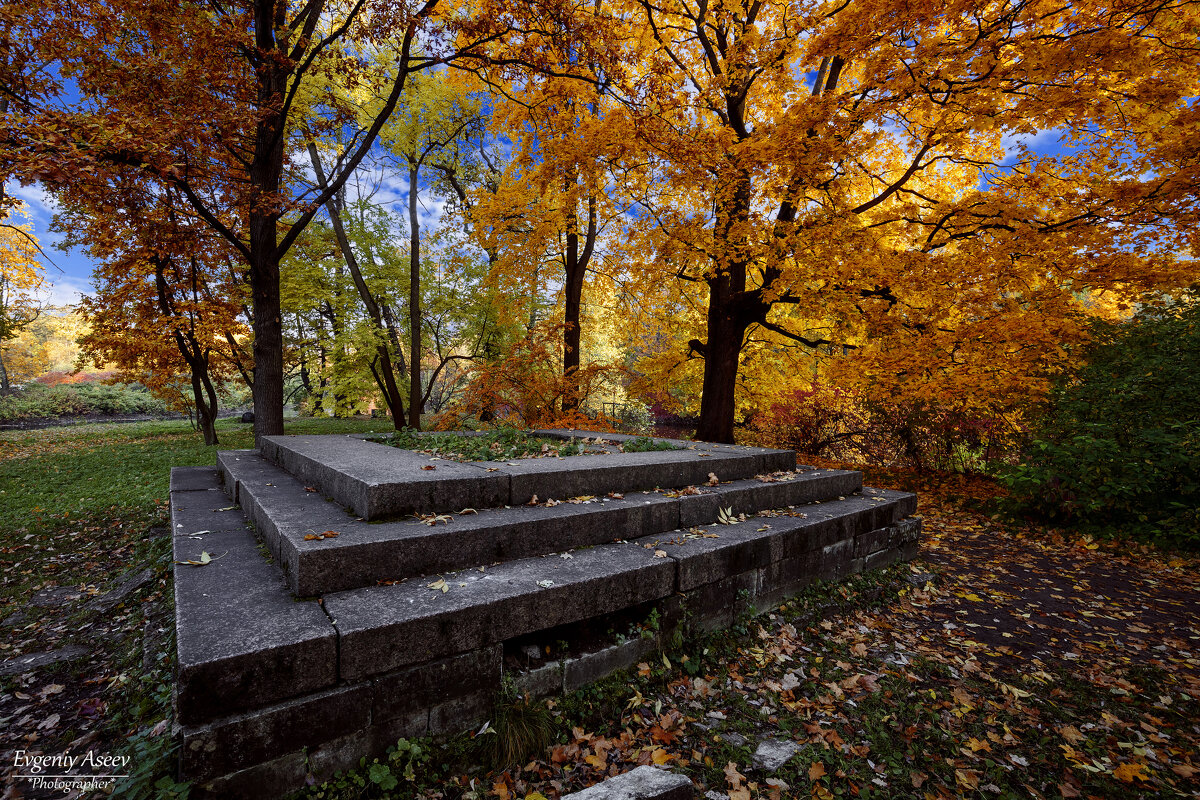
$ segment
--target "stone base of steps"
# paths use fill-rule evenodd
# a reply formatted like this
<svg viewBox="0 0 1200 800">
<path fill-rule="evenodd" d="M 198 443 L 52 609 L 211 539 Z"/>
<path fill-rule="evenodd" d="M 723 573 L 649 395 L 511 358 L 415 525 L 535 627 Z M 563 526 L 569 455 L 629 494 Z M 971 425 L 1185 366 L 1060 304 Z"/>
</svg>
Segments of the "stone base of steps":
<svg viewBox="0 0 1200 800">
<path fill-rule="evenodd" d="M 443 574 L 446 593 L 420 579 L 334 592 L 299 601 L 240 510 L 230 507 L 214 468 L 173 469 L 171 498 L 176 566 L 176 597 L 179 662 L 177 717 L 182 726 L 182 774 L 196 783 L 198 796 L 277 797 L 384 752 L 397 738 L 463 730 L 486 719 L 501 682 L 505 641 L 635 607 L 655 610 L 667 626 L 686 618 L 699 628 L 725 625 L 751 605 L 764 610 L 818 578 L 831 579 L 914 556 L 919 532 L 914 495 L 866 489 L 841 499 L 782 510 L 775 516 L 751 517 L 739 524 L 677 530 L 575 551 L 569 559 L 553 554 Z M 618 645 L 563 661 L 562 680 L 516 676 L 531 691 L 569 690 L 645 657 L 634 648 Z M 244 501 L 245 474 L 225 488 Z M 213 560 L 192 567 L 203 551 Z"/>
</svg>

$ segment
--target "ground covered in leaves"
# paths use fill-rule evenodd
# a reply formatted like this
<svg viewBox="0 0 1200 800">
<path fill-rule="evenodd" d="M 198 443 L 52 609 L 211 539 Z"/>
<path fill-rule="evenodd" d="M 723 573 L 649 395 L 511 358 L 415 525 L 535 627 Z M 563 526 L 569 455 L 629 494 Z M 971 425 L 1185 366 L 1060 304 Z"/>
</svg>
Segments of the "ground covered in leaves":
<svg viewBox="0 0 1200 800">
<path fill-rule="evenodd" d="M 506 701 L 501 730 L 439 742 L 401 742 L 391 757 L 306 792 L 311 798 L 552 798 L 643 764 L 659 764 L 688 775 L 708 798 L 859 797 L 1193 797 L 1200 793 L 1200 561 L 1132 546 L 1105 544 L 1031 526 L 1004 523 L 956 504 L 957 497 L 988 493 L 987 482 L 931 481 L 903 475 L 873 474 L 867 483 L 919 490 L 926 537 L 917 563 L 821 587 L 720 634 L 675 643 L 639 668 L 543 706 Z M 182 424 L 155 423 L 149 426 L 7 434 L 0 440 L 0 752 L 4 798 L 62 796 L 31 791 L 14 764 L 14 754 L 94 751 L 130 757 L 119 797 L 183 797 L 188 788 L 171 780 L 169 718 L 173 649 L 169 541 L 159 533 L 165 522 L 166 478 L 170 465 L 212 463 L 212 456 Z M 550 740 L 508 769 L 481 767 L 501 739 L 520 738 L 521 720 Z M 766 768 L 753 756 L 763 741 L 795 754 L 779 768 Z M 222 447 L 246 446 L 248 433 L 229 424 Z M 52 663 L 24 667 L 19 659 L 47 652 L 62 657 Z M 303 432 L 335 432 L 314 424 Z"/>
<path fill-rule="evenodd" d="M 1200 627 L 1193 612 L 1200 604 L 1197 559 L 1082 539 L 1032 526 L 1005 524 L 948 499 L 961 485 L 925 485 L 920 502 L 927 535 L 919 561 L 834 586 L 818 586 L 783 607 L 741 622 L 734 630 L 683 644 L 642 665 L 636 674 L 618 676 L 551 704 L 549 726 L 559 739 L 520 767 L 487 771 L 440 764 L 436 748 L 413 770 L 410 750 L 399 753 L 412 780 L 378 769 L 390 789 L 384 790 L 364 771 L 312 790 L 310 797 L 551 798 L 645 764 L 660 764 L 689 775 L 706 798 L 863 797 L 1193 797 L 1200 794 Z M 768 769 L 754 755 L 764 741 L 796 753 L 781 767 Z M 476 737 L 476 757 L 487 750 L 490 731 Z M 877 484 L 896 483 L 895 476 L 875 476 Z M 470 756 L 472 742 L 451 743 Z"/>
</svg>

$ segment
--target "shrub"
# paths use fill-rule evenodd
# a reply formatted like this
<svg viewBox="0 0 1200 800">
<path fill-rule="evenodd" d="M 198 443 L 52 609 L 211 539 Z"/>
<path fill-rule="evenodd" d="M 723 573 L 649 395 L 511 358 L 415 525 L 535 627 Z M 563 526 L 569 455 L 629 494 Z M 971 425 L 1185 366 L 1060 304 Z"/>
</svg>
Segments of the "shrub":
<svg viewBox="0 0 1200 800">
<path fill-rule="evenodd" d="M 160 415 L 169 413 L 164 404 L 139 385 L 90 383 L 62 384 L 47 386 L 37 383 L 31 383 L 0 399 L 0 420 L 35 419 L 92 414 L 143 414 Z"/>
<path fill-rule="evenodd" d="M 1193 291 L 1178 303 L 1148 307 L 1124 324 L 1098 323 L 1083 367 L 1053 391 L 1049 413 L 1036 426 L 1022 464 L 1003 470 L 999 476 L 1011 491 L 1010 510 L 1113 535 L 1128 535 L 1192 549 L 1200 547 L 1200 370 L 1200 294 Z"/>
</svg>

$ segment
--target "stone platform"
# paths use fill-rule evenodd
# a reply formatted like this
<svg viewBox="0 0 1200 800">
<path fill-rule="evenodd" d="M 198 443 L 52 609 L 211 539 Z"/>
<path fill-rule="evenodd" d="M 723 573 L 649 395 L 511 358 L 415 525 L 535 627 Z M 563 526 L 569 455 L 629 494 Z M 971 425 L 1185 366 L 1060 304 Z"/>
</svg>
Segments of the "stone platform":
<svg viewBox="0 0 1200 800">
<path fill-rule="evenodd" d="M 768 608 L 817 579 L 833 579 L 914 556 L 920 527 L 915 495 L 863 488 L 857 472 L 796 467 L 792 451 L 680 442 L 672 449 L 493 462 L 458 463 L 352 436 L 267 437 L 260 451 L 222 451 L 216 467 L 172 470 L 171 501 L 175 552 L 178 661 L 177 718 L 182 728 L 181 773 L 213 797 L 274 797 L 380 754 L 398 738 L 464 730 L 485 720 L 505 673 L 532 695 L 568 691 L 640 660 L 658 643 L 640 638 L 608 643 L 570 634 L 656 614 L 664 631 L 680 625 L 701 629 L 726 625 L 750 607 Z M 578 646 L 548 662 L 522 663 L 520 651 L 540 652 L 539 635 L 550 641 L 579 639 Z M 536 433 L 566 439 L 570 432 L 541 431 Z M 633 438 L 604 434 L 611 443 Z"/>
</svg>

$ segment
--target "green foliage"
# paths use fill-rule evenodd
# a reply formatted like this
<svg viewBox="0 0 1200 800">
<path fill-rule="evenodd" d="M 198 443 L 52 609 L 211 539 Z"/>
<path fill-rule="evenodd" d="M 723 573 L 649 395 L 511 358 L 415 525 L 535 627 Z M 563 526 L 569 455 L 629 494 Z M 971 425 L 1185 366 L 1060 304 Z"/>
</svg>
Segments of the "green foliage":
<svg viewBox="0 0 1200 800">
<path fill-rule="evenodd" d="M 141 385 L 86 383 L 47 386 L 37 383 L 30 383 L 8 396 L 0 397 L 0 420 L 38 419 L 91 414 L 139 414 L 162 415 L 172 412 Z"/>
<path fill-rule="evenodd" d="M 637 452 L 677 450 L 677 446 L 665 441 L 655 439 L 648 436 L 639 436 L 631 440 L 624 442 L 622 446 L 623 451 L 628 453 Z"/>
<path fill-rule="evenodd" d="M 403 449 L 417 450 L 457 461 L 501 461 L 520 458 L 544 456 L 552 457 L 579 455 L 582 451 L 580 445 L 575 439 L 565 440 L 531 435 L 527 432 L 511 427 L 501 427 L 493 430 L 466 435 L 459 433 L 437 433 L 421 434 L 407 428 L 379 441 Z"/>
<path fill-rule="evenodd" d="M 1010 510 L 1113 535 L 1127 535 L 1192 549 L 1200 548 L 1200 369 L 1200 294 L 1193 292 L 1179 303 L 1145 309 L 1127 323 L 1098 325 L 1083 368 L 1054 391 L 1049 411 L 1036 428 L 1023 464 L 1003 470 L 1000 477 L 1010 490 Z"/>
</svg>

